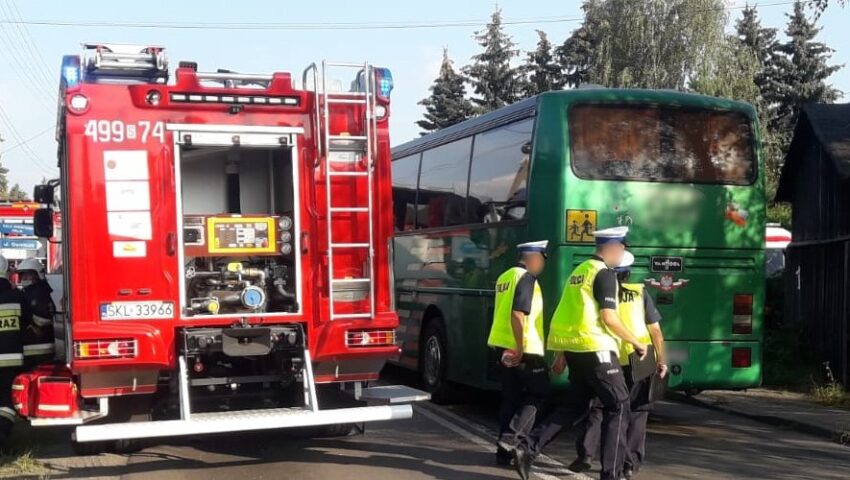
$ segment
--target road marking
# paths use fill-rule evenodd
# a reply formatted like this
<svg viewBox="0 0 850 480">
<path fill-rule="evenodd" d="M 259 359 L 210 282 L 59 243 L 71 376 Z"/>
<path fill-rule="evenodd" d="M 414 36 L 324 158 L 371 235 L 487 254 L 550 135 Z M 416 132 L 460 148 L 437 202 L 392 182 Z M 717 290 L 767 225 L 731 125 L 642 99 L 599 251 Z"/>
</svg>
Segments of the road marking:
<svg viewBox="0 0 850 480">
<path fill-rule="evenodd" d="M 496 444 L 497 435 L 485 426 L 468 420 L 444 408 L 428 402 L 414 403 L 414 410 L 430 420 L 459 435 L 486 451 L 493 451 Z M 542 453 L 538 458 L 538 463 L 547 467 L 551 467 L 551 473 L 568 476 L 570 478 L 582 480 L 594 480 L 589 476 L 569 470 L 566 465 Z M 539 467 L 535 467 L 534 475 L 543 480 L 559 480 L 562 478 L 548 473 L 539 471 Z"/>
</svg>

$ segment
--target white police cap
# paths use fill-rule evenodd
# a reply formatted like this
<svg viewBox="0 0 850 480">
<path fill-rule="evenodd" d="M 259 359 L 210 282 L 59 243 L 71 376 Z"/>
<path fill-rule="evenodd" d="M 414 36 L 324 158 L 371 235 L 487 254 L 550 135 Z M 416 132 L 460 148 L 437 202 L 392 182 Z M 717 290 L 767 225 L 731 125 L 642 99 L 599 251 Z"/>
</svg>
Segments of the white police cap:
<svg viewBox="0 0 850 480">
<path fill-rule="evenodd" d="M 517 245 L 517 248 L 520 253 L 539 253 L 546 256 L 546 252 L 548 245 L 548 240 L 544 240 L 542 241 L 536 241 L 523 243 Z"/>
<path fill-rule="evenodd" d="M 629 227 L 625 226 L 619 226 L 595 231 L 593 232 L 597 245 L 612 242 L 617 242 L 624 243 L 629 232 Z"/>
<path fill-rule="evenodd" d="M 621 271 L 629 270 L 633 264 L 635 259 L 634 255 L 630 251 L 625 251 L 621 263 L 614 269 Z"/>
</svg>

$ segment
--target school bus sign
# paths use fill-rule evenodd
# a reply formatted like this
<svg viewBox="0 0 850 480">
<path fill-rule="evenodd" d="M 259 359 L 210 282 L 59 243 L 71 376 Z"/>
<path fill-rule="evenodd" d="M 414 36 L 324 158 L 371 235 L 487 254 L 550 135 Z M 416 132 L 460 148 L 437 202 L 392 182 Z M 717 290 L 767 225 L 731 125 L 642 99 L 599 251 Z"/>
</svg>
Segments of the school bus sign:
<svg viewBox="0 0 850 480">
<path fill-rule="evenodd" d="M 566 236 L 567 242 L 589 243 L 594 241 L 593 233 L 597 227 L 597 210 L 575 210 L 569 209 L 566 214 Z"/>
</svg>

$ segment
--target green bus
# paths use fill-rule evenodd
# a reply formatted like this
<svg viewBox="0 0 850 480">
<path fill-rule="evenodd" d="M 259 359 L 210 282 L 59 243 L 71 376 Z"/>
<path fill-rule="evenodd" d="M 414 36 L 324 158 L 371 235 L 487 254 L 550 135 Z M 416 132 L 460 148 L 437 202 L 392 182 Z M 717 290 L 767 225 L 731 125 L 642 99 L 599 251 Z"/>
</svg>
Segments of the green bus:
<svg viewBox="0 0 850 480">
<path fill-rule="evenodd" d="M 631 282 L 644 282 L 662 314 L 670 367 L 670 388 L 687 391 L 748 388 L 761 383 L 761 343 L 764 294 L 765 196 L 756 112 L 750 104 L 674 91 L 584 88 L 541 94 L 393 148 L 394 236 L 394 281 L 400 325 L 398 336 L 402 351 L 397 364 L 418 370 L 425 388 L 438 397 L 455 382 L 481 388 L 498 388 L 497 359 L 485 343 L 492 319 L 494 285 L 498 275 L 517 261 L 515 245 L 525 241 L 549 239 L 550 255 L 541 278 L 547 323 L 571 270 L 594 253 L 593 230 L 620 225 L 630 226 L 629 247 L 636 257 Z"/>
</svg>

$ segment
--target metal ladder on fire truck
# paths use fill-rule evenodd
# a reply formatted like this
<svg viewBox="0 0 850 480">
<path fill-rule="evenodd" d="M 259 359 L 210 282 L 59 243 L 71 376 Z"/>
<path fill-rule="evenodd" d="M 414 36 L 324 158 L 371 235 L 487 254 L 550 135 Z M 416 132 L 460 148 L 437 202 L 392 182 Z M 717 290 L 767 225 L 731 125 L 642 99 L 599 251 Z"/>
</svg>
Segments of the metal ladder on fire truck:
<svg viewBox="0 0 850 480">
<path fill-rule="evenodd" d="M 316 135 L 317 158 L 324 162 L 326 203 L 327 210 L 326 217 L 328 261 L 328 289 L 329 317 L 331 321 L 339 319 L 370 318 L 375 314 L 374 259 L 375 255 L 373 201 L 374 187 L 373 183 L 376 125 L 375 110 L 376 102 L 373 67 L 368 63 L 348 63 L 323 61 L 321 69 L 321 90 L 318 84 L 318 73 L 314 64 L 304 72 L 304 84 L 309 71 L 313 69 L 313 86 L 315 102 L 315 127 L 322 135 Z M 368 241 L 339 242 L 334 239 L 339 237 L 335 217 L 342 214 L 365 213 L 367 217 Z M 333 180 L 343 177 L 355 182 L 366 180 L 366 205 L 341 206 L 333 200 Z M 341 278 L 334 275 L 334 256 L 341 251 L 366 250 L 367 260 L 364 275 L 358 278 Z M 356 115 L 361 108 L 365 114 L 361 135 L 353 136 L 343 132 L 332 132 L 330 115 L 333 104 L 354 109 Z M 367 311 L 338 312 L 334 305 L 337 294 L 346 291 L 356 290 L 359 285 L 368 288 L 369 307 Z M 328 87 L 328 77 L 327 72 L 329 68 L 357 70 L 355 84 L 359 87 L 348 92 L 329 92 Z M 350 165 L 355 169 L 335 170 L 333 164 Z M 363 155 L 362 161 L 358 161 L 358 155 Z M 349 155 L 354 157 L 351 161 Z"/>
</svg>

